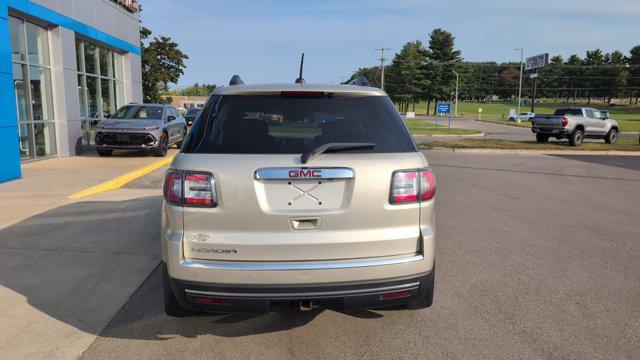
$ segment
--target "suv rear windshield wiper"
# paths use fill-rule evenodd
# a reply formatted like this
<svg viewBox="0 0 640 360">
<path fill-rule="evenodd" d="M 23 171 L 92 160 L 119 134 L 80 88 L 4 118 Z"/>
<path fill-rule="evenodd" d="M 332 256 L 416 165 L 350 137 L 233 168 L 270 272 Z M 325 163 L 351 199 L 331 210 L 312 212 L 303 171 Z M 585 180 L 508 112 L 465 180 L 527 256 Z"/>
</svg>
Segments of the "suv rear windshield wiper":
<svg viewBox="0 0 640 360">
<path fill-rule="evenodd" d="M 329 151 L 333 152 L 346 150 L 369 149 L 373 149 L 376 145 L 373 143 L 327 143 L 301 155 L 301 163 L 305 164 L 314 157 L 322 153 Z"/>
</svg>

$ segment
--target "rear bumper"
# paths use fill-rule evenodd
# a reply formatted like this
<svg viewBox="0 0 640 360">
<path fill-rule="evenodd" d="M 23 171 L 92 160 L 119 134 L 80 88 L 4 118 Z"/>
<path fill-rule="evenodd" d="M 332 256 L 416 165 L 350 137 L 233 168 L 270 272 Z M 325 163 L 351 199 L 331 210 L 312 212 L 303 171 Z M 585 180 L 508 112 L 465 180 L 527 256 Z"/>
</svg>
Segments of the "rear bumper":
<svg viewBox="0 0 640 360">
<path fill-rule="evenodd" d="M 173 293 L 178 301 L 183 307 L 199 311 L 238 313 L 265 313 L 281 308 L 290 307 L 301 301 L 310 302 L 320 307 L 340 309 L 352 309 L 375 308 L 400 305 L 422 297 L 431 287 L 433 272 L 431 271 L 421 274 L 403 278 L 390 279 L 382 281 L 356 281 L 345 283 L 314 285 L 246 285 L 208 284 L 171 278 L 165 264 L 163 264 L 166 277 Z M 394 293 L 399 297 L 383 298 L 382 294 Z"/>
<path fill-rule="evenodd" d="M 559 136 L 571 134 L 569 130 L 565 128 L 552 128 L 536 127 L 532 127 L 532 131 L 533 133 L 537 133 L 553 135 L 561 135 Z"/>
</svg>

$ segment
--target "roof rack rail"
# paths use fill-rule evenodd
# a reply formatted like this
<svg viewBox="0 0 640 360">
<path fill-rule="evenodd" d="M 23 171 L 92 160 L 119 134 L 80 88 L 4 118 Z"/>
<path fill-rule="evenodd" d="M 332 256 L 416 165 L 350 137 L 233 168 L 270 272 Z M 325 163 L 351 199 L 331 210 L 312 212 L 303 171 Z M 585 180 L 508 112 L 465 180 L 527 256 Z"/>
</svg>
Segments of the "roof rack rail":
<svg viewBox="0 0 640 360">
<path fill-rule="evenodd" d="M 234 74 L 230 80 L 229 85 L 231 86 L 238 85 L 242 85 L 246 84 L 244 82 L 239 75 L 236 74 L 235 76 Z"/>
<path fill-rule="evenodd" d="M 348 83 L 348 85 L 363 86 L 370 87 L 371 85 L 369 81 L 366 77 L 362 76 L 360 76 Z"/>
</svg>

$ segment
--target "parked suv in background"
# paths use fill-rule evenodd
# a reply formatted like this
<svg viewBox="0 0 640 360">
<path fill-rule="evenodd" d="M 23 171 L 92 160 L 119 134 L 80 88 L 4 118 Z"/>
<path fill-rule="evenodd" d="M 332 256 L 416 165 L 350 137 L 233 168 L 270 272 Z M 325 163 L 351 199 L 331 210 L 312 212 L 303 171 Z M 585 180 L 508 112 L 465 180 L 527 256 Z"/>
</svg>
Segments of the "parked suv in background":
<svg viewBox="0 0 640 360">
<path fill-rule="evenodd" d="M 184 116 L 185 122 L 186 120 L 187 125 L 192 125 L 195 120 L 200 114 L 203 110 L 200 108 L 188 108 Z"/>
<path fill-rule="evenodd" d="M 133 150 L 142 149 L 151 151 L 154 156 L 164 157 L 167 153 L 168 147 L 174 143 L 180 149 L 187 133 L 186 122 L 178 113 L 177 109 L 171 105 L 153 104 L 130 104 L 121 108 L 108 119 L 100 121 L 96 127 L 95 142 L 98 154 L 102 156 L 109 156 L 116 149 Z"/>
<path fill-rule="evenodd" d="M 529 112 L 523 112 L 518 115 L 514 116 L 510 116 L 508 120 L 511 121 L 515 121 L 519 120 L 524 121 L 530 121 L 535 117 L 535 113 Z"/>
<path fill-rule="evenodd" d="M 352 309 L 405 305 L 411 308 L 428 308 L 433 302 L 435 237 L 434 226 L 435 177 L 426 158 L 417 148 L 400 115 L 384 92 L 368 86 L 289 84 L 283 85 L 240 85 L 216 88 L 190 132 L 185 144 L 172 163 L 165 179 L 162 214 L 161 251 L 164 270 L 164 302 L 166 313 L 172 316 L 188 315 L 193 311 L 263 313 L 282 307 L 294 306 L 304 310 L 317 307 Z"/>
<path fill-rule="evenodd" d="M 536 140 L 540 143 L 544 143 L 548 141 L 549 137 L 554 137 L 557 139 L 568 138 L 571 145 L 578 146 L 583 142 L 584 138 L 590 138 L 603 139 L 608 145 L 616 142 L 619 129 L 617 122 L 604 115 L 597 109 L 582 107 L 569 107 L 567 108 L 560 108 L 555 111 L 553 115 L 536 115 L 533 121 L 532 130 L 536 135 Z"/>
</svg>

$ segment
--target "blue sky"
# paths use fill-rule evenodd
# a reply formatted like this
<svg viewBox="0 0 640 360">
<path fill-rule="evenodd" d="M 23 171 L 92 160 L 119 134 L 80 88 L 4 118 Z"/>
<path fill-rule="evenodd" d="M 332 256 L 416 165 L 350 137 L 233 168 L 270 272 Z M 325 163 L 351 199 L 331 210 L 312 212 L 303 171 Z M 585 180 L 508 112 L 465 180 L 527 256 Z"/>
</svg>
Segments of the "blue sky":
<svg viewBox="0 0 640 360">
<path fill-rule="evenodd" d="M 378 64 L 379 54 L 373 49 L 383 47 L 391 48 L 390 58 L 408 41 L 420 39 L 426 42 L 428 33 L 435 28 L 440 27 L 452 32 L 465 60 L 517 61 L 519 56 L 513 49 L 523 47 L 527 56 L 544 52 L 566 56 L 575 53 L 583 56 L 587 49 L 600 48 L 605 51 L 620 50 L 627 53 L 630 48 L 640 43 L 640 0 L 451 0 L 447 1 L 389 0 L 260 1 L 226 0 L 141 0 L 143 7 L 142 22 L 156 34 L 169 36 L 179 43 L 182 50 L 190 56 L 185 73 L 177 85 L 184 86 L 199 82 L 226 84 L 233 74 L 240 74 L 246 83 L 291 82 L 296 79 L 300 53 L 305 52 L 305 80 L 316 83 L 336 83 L 360 67 Z"/>
</svg>

